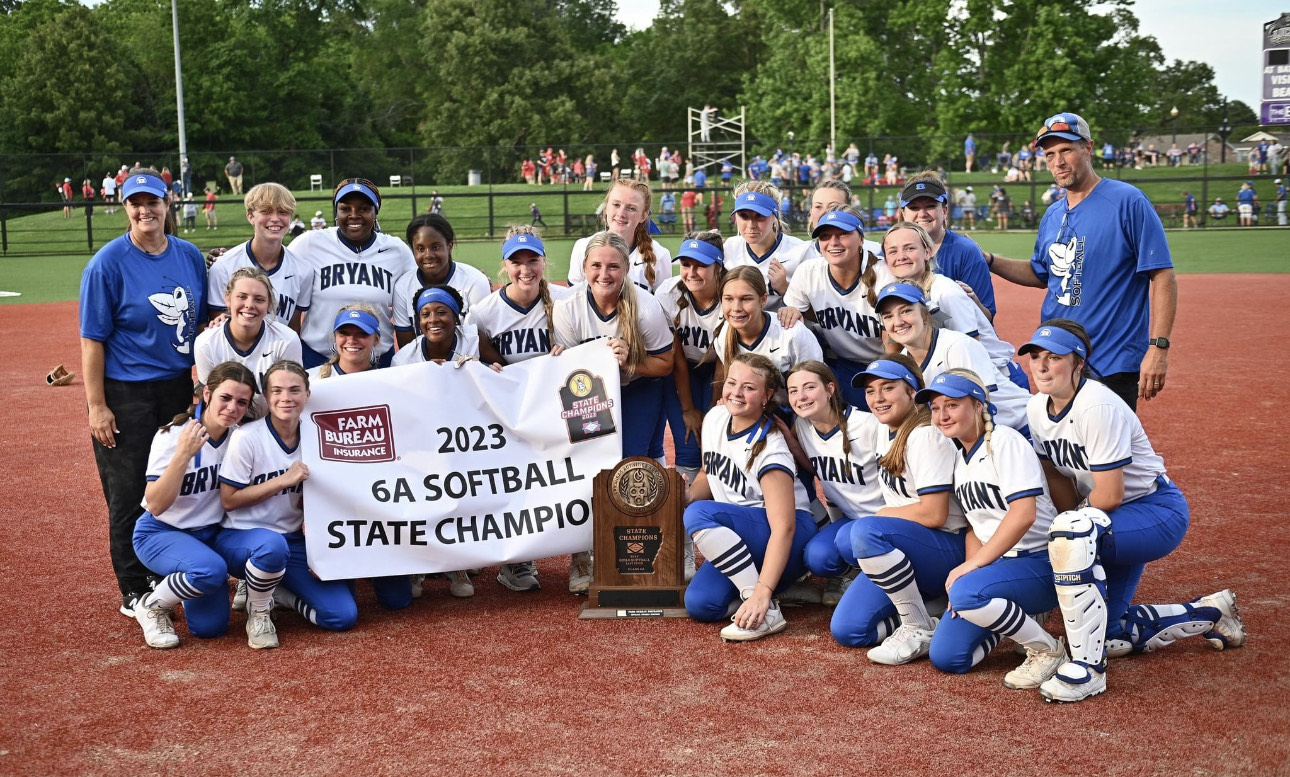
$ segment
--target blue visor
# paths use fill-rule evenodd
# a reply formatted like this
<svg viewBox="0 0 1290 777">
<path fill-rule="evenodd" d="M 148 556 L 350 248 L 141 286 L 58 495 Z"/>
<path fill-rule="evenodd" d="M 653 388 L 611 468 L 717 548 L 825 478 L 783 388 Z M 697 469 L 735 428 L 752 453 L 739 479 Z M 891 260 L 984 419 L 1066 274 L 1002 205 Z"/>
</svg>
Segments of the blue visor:
<svg viewBox="0 0 1290 777">
<path fill-rule="evenodd" d="M 860 218 L 850 212 L 835 210 L 827 213 L 822 217 L 812 232 L 812 238 L 818 238 L 823 229 L 830 228 L 841 230 L 845 232 L 863 232 L 863 224 Z"/>
<path fill-rule="evenodd" d="M 367 311 L 356 309 L 340 310 L 336 317 L 333 328 L 334 332 L 346 325 L 356 326 L 368 334 L 372 334 L 378 332 L 380 328 L 377 318 Z"/>
<path fill-rule="evenodd" d="M 926 298 L 921 288 L 909 283 L 892 283 L 883 287 L 878 295 L 875 307 L 880 307 L 886 299 L 893 298 L 899 299 L 913 303 L 926 303 Z"/>
<path fill-rule="evenodd" d="M 361 183 L 355 182 L 346 185 L 334 195 L 334 204 L 339 204 L 344 197 L 354 193 L 359 193 L 369 200 L 379 213 L 380 203 L 380 199 L 374 190 L 370 187 Z"/>
<path fill-rule="evenodd" d="M 502 248 L 502 260 L 509 260 L 516 252 L 527 250 L 544 257 L 546 256 L 543 242 L 538 236 L 529 234 L 516 234 L 506 240 Z"/>
<path fill-rule="evenodd" d="M 131 196 L 138 193 L 146 193 L 164 199 L 169 191 L 168 187 L 160 177 L 147 174 L 129 176 L 123 184 L 123 196 L 126 200 Z"/>
<path fill-rule="evenodd" d="M 735 212 L 742 211 L 752 211 L 764 216 L 773 216 L 778 210 L 778 206 L 775 200 L 766 194 L 755 192 L 748 192 L 738 196 L 734 209 Z"/>
<path fill-rule="evenodd" d="M 971 397 L 983 403 L 988 402 L 984 389 L 966 377 L 950 374 L 943 374 L 936 377 L 928 387 L 917 392 L 915 396 L 915 402 L 919 404 L 929 404 L 935 396 L 940 395 L 955 398 Z"/>
<path fill-rule="evenodd" d="M 900 380 L 905 382 L 915 391 L 920 390 L 920 381 L 906 366 L 895 361 L 883 359 L 872 361 L 865 370 L 855 375 L 852 380 L 853 388 L 863 389 L 870 378 L 878 378 L 890 380 Z"/>
<path fill-rule="evenodd" d="M 1018 354 L 1025 354 L 1031 351 L 1040 350 L 1046 350 L 1057 355 L 1063 355 L 1074 352 L 1083 358 L 1087 359 L 1086 348 L 1082 340 L 1074 334 L 1063 328 L 1055 326 L 1041 326 L 1030 340 L 1018 349 Z"/>
<path fill-rule="evenodd" d="M 715 263 L 724 264 L 724 255 L 722 250 L 704 240 L 687 240 L 682 244 L 676 259 L 688 258 L 705 266 L 709 266 Z"/>
</svg>

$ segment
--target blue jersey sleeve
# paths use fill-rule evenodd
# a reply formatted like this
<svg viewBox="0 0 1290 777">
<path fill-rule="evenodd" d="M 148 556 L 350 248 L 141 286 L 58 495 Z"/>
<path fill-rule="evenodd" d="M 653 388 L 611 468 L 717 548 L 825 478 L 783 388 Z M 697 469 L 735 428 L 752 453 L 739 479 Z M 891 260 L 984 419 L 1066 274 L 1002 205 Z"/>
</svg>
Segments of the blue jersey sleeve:
<svg viewBox="0 0 1290 777">
<path fill-rule="evenodd" d="M 105 264 L 96 257 L 87 266 L 81 279 L 79 316 L 80 320 L 80 337 L 104 343 L 115 330 L 113 311 L 117 308 L 116 296 L 119 285 L 110 278 Z"/>
<path fill-rule="evenodd" d="M 1124 213 L 1125 231 L 1137 259 L 1137 272 L 1144 273 L 1159 269 L 1174 267 L 1161 220 L 1147 198 L 1143 196 L 1134 199 Z"/>
</svg>

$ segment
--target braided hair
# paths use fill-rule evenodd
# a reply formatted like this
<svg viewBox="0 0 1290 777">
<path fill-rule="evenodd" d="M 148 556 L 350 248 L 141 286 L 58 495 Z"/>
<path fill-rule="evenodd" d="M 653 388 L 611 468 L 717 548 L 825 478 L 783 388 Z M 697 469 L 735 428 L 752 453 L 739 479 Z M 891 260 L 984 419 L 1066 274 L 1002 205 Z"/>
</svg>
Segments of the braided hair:
<svg viewBox="0 0 1290 777">
<path fill-rule="evenodd" d="M 654 249 L 654 243 L 649 231 L 649 219 L 652 206 L 652 191 L 647 181 L 625 178 L 617 178 L 610 186 L 605 195 L 604 204 L 607 208 L 609 202 L 609 198 L 615 188 L 620 187 L 627 188 L 642 196 L 644 211 L 642 221 L 636 225 L 633 235 L 633 242 L 644 263 L 647 286 L 653 289 L 657 275 L 657 259 Z"/>
<path fill-rule="evenodd" d="M 724 247 L 723 238 L 718 230 L 691 231 L 685 235 L 684 241 L 698 240 L 709 244 L 720 250 Z M 684 294 L 679 294 L 677 304 L 678 311 L 672 323 L 674 327 L 679 326 L 681 311 L 689 306 L 689 298 Z M 720 287 L 726 274 L 724 263 L 717 263 L 718 296 L 720 291 Z"/>
<path fill-rule="evenodd" d="M 755 442 L 750 449 L 745 468 L 751 469 L 755 461 L 765 448 L 770 434 L 780 434 L 775 426 L 771 410 L 772 398 L 782 388 L 783 380 L 779 371 L 770 360 L 760 354 L 744 353 L 736 357 L 732 363 L 742 364 L 757 372 L 763 377 L 768 398 L 756 423 L 759 427 L 764 425 L 768 427 L 767 433 Z"/>
<path fill-rule="evenodd" d="M 249 387 L 253 397 L 257 390 L 256 376 L 242 362 L 226 361 L 215 366 L 208 374 L 206 384 L 195 387 L 193 400 L 187 409 L 173 417 L 169 423 L 160 427 L 160 431 L 168 431 L 174 427 L 183 425 L 196 416 L 200 396 L 204 388 L 215 388 L 227 381 L 231 380 Z M 254 402 L 248 408 L 243 420 L 254 420 Z"/>
<path fill-rule="evenodd" d="M 993 417 L 989 409 L 989 402 L 990 392 L 980 377 L 974 371 L 964 368 L 950 368 L 944 373 L 965 378 L 981 388 L 985 397 L 985 403 L 973 398 L 973 402 L 977 404 L 981 423 L 981 433 L 984 438 L 987 454 L 992 455 L 991 440 L 995 425 Z"/>
<path fill-rule="evenodd" d="M 889 451 L 879 460 L 878 464 L 894 477 L 898 478 L 903 476 L 905 469 L 905 454 L 909 438 L 918 427 L 931 425 L 931 412 L 926 406 L 914 404 L 897 429 Z M 925 382 L 920 368 L 912 358 L 905 354 L 888 354 L 881 358 L 899 363 L 909 369 L 916 379 L 917 387 L 910 390 L 911 394 L 925 387 Z"/>
</svg>

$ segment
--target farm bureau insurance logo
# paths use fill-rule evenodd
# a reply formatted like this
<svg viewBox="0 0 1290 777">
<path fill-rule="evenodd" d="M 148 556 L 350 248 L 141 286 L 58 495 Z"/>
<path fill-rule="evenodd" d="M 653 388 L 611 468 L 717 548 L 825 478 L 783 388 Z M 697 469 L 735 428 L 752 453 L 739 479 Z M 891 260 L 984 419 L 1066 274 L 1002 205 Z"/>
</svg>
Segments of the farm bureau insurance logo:
<svg viewBox="0 0 1290 777">
<path fill-rule="evenodd" d="M 313 413 L 310 417 L 318 428 L 319 454 L 321 459 L 332 461 L 375 463 L 393 461 L 396 456 L 392 433 L 391 413 L 389 405 L 381 405 Z"/>
</svg>

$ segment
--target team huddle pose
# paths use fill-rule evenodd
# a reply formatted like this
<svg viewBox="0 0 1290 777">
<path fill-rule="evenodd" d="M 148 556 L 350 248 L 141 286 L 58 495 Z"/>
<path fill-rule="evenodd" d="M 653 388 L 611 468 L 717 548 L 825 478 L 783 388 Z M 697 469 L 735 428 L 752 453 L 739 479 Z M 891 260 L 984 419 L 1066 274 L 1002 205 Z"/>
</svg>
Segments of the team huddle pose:
<svg viewBox="0 0 1290 777">
<path fill-rule="evenodd" d="M 622 454 L 665 461 L 663 440 L 670 427 L 675 465 L 688 483 L 685 610 L 698 622 L 730 621 L 719 633 L 725 641 L 757 641 L 789 627 L 777 598 L 810 573 L 824 579 L 833 639 L 881 665 L 904 665 L 926 656 L 941 672 L 967 673 L 1008 637 L 1027 657 L 1001 681 L 1009 689 L 1035 689 L 1047 700 L 1075 702 L 1106 690 L 1108 658 L 1150 651 L 1194 635 L 1219 649 L 1242 646 L 1246 634 L 1230 589 L 1176 604 L 1132 604 L 1144 567 L 1179 547 L 1189 522 L 1188 506 L 1129 405 L 1092 371 L 1094 339 L 1075 319 L 1046 319 L 1018 352 L 996 334 L 990 271 L 1029 282 L 1031 277 L 947 229 L 948 194 L 937 174 L 916 173 L 901 190 L 899 217 L 878 242 L 866 239 L 864 219 L 844 183 L 830 181 L 812 193 L 809 242 L 784 233 L 778 188 L 759 180 L 735 188 L 732 238 L 713 230 L 687 234 L 675 257 L 649 235 L 652 194 L 644 181 L 615 180 L 604 195 L 606 229 L 574 244 L 567 287 L 547 280 L 547 247 L 532 226 L 511 227 L 501 245 L 500 289 L 483 272 L 453 260 L 453 226 L 438 212 L 412 218 L 404 240 L 380 230 L 381 192 L 367 179 L 345 179 L 333 193 L 336 225 L 282 244 L 296 206 L 290 191 L 274 183 L 257 185 L 245 197 L 253 239 L 224 253 L 206 272 L 198 252 L 167 225 L 163 182 L 151 169 L 132 170 L 122 192 L 131 230 L 95 255 L 82 280 L 81 335 L 91 433 L 110 516 L 113 557 L 125 614 L 135 617 L 152 648 L 178 646 L 172 612 L 181 603 L 190 634 L 209 639 L 227 632 L 232 610 L 244 611 L 250 647 L 277 648 L 274 603 L 327 630 L 349 630 L 358 620 L 354 581 L 320 581 L 309 572 L 302 529 L 309 472 L 300 457 L 300 419 L 313 381 L 406 364 L 481 361 L 495 369 L 600 340 L 619 364 Z M 374 578 L 375 599 L 388 610 L 406 608 L 422 592 L 423 576 Z M 528 559 L 500 565 L 498 584 L 519 593 L 541 589 L 536 563 Z M 569 591 L 588 591 L 594 559 L 587 551 L 570 556 Z M 1086 127 L 1053 117 L 1038 139 L 1082 140 Z M 474 595 L 470 569 L 446 573 L 453 596 Z M 1050 635 L 1043 619 L 1060 610 L 1065 633 Z M 228 577 L 239 581 L 230 605 Z"/>
</svg>

